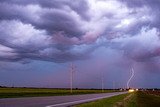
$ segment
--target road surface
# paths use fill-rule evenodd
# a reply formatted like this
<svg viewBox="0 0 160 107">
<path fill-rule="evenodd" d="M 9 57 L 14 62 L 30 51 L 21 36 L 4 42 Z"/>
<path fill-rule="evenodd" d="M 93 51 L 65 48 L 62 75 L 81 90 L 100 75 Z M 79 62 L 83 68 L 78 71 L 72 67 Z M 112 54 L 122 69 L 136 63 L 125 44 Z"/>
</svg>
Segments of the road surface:
<svg viewBox="0 0 160 107">
<path fill-rule="evenodd" d="M 100 99 L 109 97 L 113 96 L 128 93 L 126 92 L 115 92 L 113 93 L 109 93 L 97 94 L 93 94 L 77 95 L 60 96 L 43 97 L 37 97 L 21 98 L 10 98 L 0 99 L 0 107 L 67 107 L 72 105 L 79 104 L 92 101 Z"/>
</svg>

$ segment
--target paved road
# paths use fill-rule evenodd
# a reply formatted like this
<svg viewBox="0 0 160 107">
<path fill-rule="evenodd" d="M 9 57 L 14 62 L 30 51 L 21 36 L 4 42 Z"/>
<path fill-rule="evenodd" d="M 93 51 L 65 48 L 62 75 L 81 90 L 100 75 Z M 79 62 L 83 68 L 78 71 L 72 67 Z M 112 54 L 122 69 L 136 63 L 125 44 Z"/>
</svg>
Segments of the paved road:
<svg viewBox="0 0 160 107">
<path fill-rule="evenodd" d="M 61 96 L 44 97 L 38 97 L 22 98 L 10 98 L 0 99 L 0 107 L 65 107 L 73 105 L 82 103 L 87 102 L 93 101 L 99 99 L 105 98 L 117 95 L 126 93 L 128 92 L 113 92 L 115 93 L 111 93 L 95 94 L 78 95 Z"/>
</svg>

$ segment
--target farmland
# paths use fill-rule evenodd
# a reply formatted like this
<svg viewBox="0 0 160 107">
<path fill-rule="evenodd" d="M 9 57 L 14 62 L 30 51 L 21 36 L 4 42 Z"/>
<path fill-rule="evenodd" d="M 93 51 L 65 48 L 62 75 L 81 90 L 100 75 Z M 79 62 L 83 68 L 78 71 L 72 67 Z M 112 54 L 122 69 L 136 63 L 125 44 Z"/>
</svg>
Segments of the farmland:
<svg viewBox="0 0 160 107">
<path fill-rule="evenodd" d="M 55 96 L 70 95 L 83 94 L 87 94 L 100 93 L 103 91 L 96 89 L 74 89 L 72 94 L 71 92 L 70 94 L 70 90 L 68 89 L 60 89 L 44 88 L 0 88 L 0 98 L 8 98 L 23 97 L 30 97 L 45 96 Z M 114 92 L 114 90 L 104 90 L 104 93 L 110 92 Z"/>
<path fill-rule="evenodd" d="M 148 94 L 150 94 L 160 96 L 160 90 L 153 91 L 149 90 L 151 91 L 144 91 Z"/>
<path fill-rule="evenodd" d="M 160 94 L 156 94 L 159 92 L 157 91 L 146 91 L 144 92 L 138 92 L 137 95 L 137 103 L 138 107 L 159 107 L 160 103 L 160 96 L 157 96 Z M 154 92 L 154 96 L 153 94 Z"/>
</svg>

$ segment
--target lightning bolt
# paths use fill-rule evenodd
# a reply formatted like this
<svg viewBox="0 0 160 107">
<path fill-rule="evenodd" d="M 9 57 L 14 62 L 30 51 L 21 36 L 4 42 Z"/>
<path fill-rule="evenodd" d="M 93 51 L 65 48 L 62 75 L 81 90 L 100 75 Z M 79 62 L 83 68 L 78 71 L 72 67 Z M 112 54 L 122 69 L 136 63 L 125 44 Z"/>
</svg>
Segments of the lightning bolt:
<svg viewBox="0 0 160 107">
<path fill-rule="evenodd" d="M 132 67 L 131 72 L 131 76 L 127 82 L 127 87 L 129 90 L 129 84 L 134 75 L 134 69 Z"/>
</svg>

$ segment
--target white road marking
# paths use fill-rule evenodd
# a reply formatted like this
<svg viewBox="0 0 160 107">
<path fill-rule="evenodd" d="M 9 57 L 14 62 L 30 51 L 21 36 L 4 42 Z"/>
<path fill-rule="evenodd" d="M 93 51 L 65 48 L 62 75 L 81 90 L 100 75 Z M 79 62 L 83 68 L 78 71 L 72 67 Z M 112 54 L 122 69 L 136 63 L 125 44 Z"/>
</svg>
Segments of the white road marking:
<svg viewBox="0 0 160 107">
<path fill-rule="evenodd" d="M 113 94 L 115 95 L 111 95 L 100 97 L 89 99 L 82 100 L 70 102 L 57 104 L 45 106 L 48 107 L 54 107 L 58 106 L 71 105 L 79 103 L 82 103 L 96 100 L 110 97 L 117 95 L 120 95 L 118 94 Z"/>
</svg>

